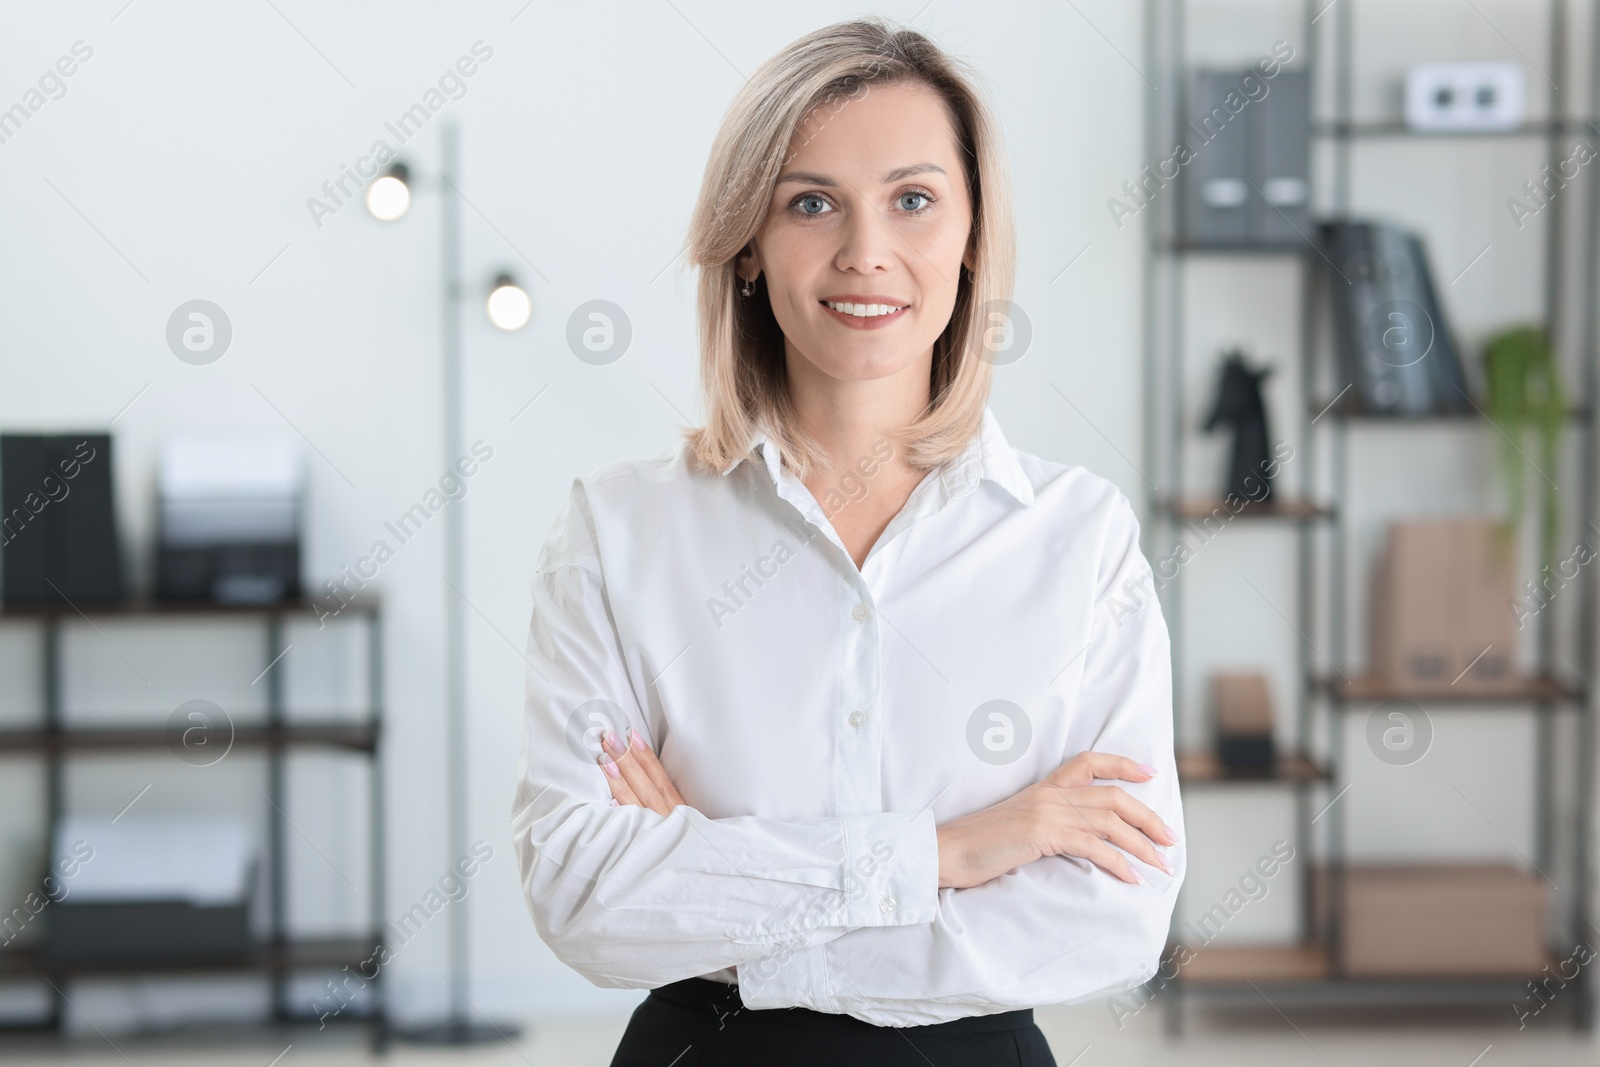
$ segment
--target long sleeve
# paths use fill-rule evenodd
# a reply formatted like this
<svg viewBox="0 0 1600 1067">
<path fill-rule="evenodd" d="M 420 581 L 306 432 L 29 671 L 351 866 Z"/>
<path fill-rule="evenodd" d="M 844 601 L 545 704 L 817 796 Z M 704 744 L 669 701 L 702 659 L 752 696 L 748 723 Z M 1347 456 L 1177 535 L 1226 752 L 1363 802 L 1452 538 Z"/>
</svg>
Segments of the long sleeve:
<svg viewBox="0 0 1600 1067">
<path fill-rule="evenodd" d="M 686 804 L 666 816 L 635 805 L 614 807 L 587 731 L 597 708 L 630 723 L 650 736 L 633 681 L 626 668 L 580 479 L 540 556 L 532 586 L 532 617 L 527 647 L 525 727 L 512 812 L 512 836 L 525 898 L 539 935 L 560 959 L 600 987 L 648 988 L 770 956 L 776 944 L 817 944 L 855 928 L 929 923 L 937 908 L 937 845 L 931 809 L 785 821 L 753 816 L 711 819 Z M 875 861 L 887 849 L 894 863 Z"/>
<path fill-rule="evenodd" d="M 1174 874 L 1133 860 L 1145 883 L 1127 884 L 1080 858 L 1048 855 L 972 889 L 941 888 L 936 916 L 926 924 L 853 930 L 823 943 L 777 953 L 765 960 L 737 967 L 741 998 L 749 1008 L 797 1006 L 850 1015 L 878 1025 L 914 1026 L 1038 1005 L 1081 1002 L 1141 984 L 1155 974 L 1186 867 L 1182 845 L 1163 849 Z M 1125 496 L 1119 493 L 1111 512 L 1096 582 L 1096 599 L 1075 714 L 1096 726 L 1091 749 L 1125 756 L 1158 767 L 1158 774 L 1145 783 L 1114 782 L 1157 812 L 1183 838 L 1183 822 L 1173 747 L 1170 645 L 1149 565 L 1138 547 L 1138 522 Z"/>
</svg>

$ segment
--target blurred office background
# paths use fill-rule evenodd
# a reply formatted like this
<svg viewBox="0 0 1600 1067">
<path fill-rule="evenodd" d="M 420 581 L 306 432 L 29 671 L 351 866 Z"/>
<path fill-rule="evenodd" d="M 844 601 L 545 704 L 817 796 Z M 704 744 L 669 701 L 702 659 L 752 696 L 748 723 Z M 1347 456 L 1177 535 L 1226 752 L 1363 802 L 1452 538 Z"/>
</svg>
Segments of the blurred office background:
<svg viewBox="0 0 1600 1067">
<path fill-rule="evenodd" d="M 573 478 L 611 460 L 663 452 L 699 416 L 692 275 L 677 257 L 712 136 L 740 79 L 791 39 L 861 8 L 684 2 L 330 5 L 105 3 L 5 6 L 0 44 L 0 359 L 7 561 L 0 626 L 0 998 L 7 1062 L 347 1062 L 387 1049 L 396 1060 L 605 1064 L 641 991 L 593 989 L 540 944 L 521 898 L 508 835 L 533 561 Z M 1181 0 L 976 3 L 912 0 L 868 8 L 926 32 L 984 73 L 1003 123 L 1017 192 L 1019 281 L 991 405 L 1016 447 L 1110 477 L 1136 502 L 1171 633 L 1191 866 L 1162 971 L 1145 991 L 1039 1015 L 1059 1063 L 1190 1062 L 1588 1062 L 1592 1049 L 1592 821 L 1595 502 L 1596 16 L 1582 0 Z M 371 957 L 376 934 L 392 948 L 376 982 L 342 980 Z M 489 1036 L 462 1051 L 422 1041 Z"/>
</svg>

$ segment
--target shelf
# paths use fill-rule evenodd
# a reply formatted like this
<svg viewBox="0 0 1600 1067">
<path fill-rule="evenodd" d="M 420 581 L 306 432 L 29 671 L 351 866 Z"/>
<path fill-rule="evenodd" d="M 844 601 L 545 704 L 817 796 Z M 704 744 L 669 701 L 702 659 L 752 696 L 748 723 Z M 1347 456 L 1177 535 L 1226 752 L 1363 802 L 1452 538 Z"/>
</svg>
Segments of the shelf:
<svg viewBox="0 0 1600 1067">
<path fill-rule="evenodd" d="M 1436 691 L 1416 692 L 1398 690 L 1386 680 L 1369 676 L 1361 676 L 1349 680 L 1323 677 L 1313 680 L 1313 685 L 1341 702 L 1380 702 L 1394 700 L 1425 701 L 1431 704 L 1490 704 L 1511 702 L 1550 701 L 1581 703 L 1584 699 L 1583 689 L 1546 676 L 1529 676 L 1517 679 L 1514 685 L 1504 690 L 1490 692 L 1453 689 L 1445 686 Z"/>
<path fill-rule="evenodd" d="M 1269 244 L 1265 243 L 1195 243 L 1164 238 L 1158 238 L 1150 245 L 1155 253 L 1185 256 L 1245 256 L 1305 258 L 1315 247 L 1307 241 L 1298 238 L 1292 243 Z"/>
<path fill-rule="evenodd" d="M 1322 521 L 1332 518 L 1334 510 L 1303 498 L 1279 497 L 1275 495 L 1263 504 L 1248 500 L 1238 512 L 1233 512 L 1221 498 L 1165 498 L 1157 502 L 1157 506 L 1176 519 L 1197 521 L 1218 517 L 1219 510 L 1228 519 L 1308 521 Z"/>
<path fill-rule="evenodd" d="M 1546 120 L 1528 123 L 1513 129 L 1428 131 L 1414 130 L 1401 120 L 1344 122 L 1328 121 L 1312 122 L 1310 130 L 1312 137 L 1358 139 L 1397 138 L 1423 140 L 1497 139 L 1538 138 L 1564 134 L 1571 136 L 1586 135 L 1597 132 L 1593 124 L 1581 119 L 1570 119 L 1562 121 Z"/>
<path fill-rule="evenodd" d="M 1176 982 L 1189 987 L 1226 987 L 1270 983 L 1291 983 L 1351 987 L 1416 986 L 1423 983 L 1450 987 L 1489 986 L 1523 982 L 1538 975 L 1538 971 L 1485 974 L 1440 973 L 1423 971 L 1376 975 L 1347 975 L 1336 973 L 1326 947 L 1316 941 L 1276 945 L 1188 946 L 1193 957 L 1178 969 Z M 1166 955 L 1170 956 L 1177 946 L 1169 945 Z M 1551 956 L 1549 966 L 1557 966 L 1559 962 Z"/>
<path fill-rule="evenodd" d="M 241 971 L 267 972 L 316 968 L 340 969 L 347 965 L 355 968 L 369 960 L 382 938 L 376 931 L 371 938 L 310 939 L 291 941 L 280 947 L 264 943 L 248 955 L 211 958 L 165 959 L 53 960 L 44 957 L 39 949 L 16 949 L 0 951 L 0 979 L 64 975 L 122 975 L 152 973 L 236 972 Z"/>
<path fill-rule="evenodd" d="M 1313 782 L 1330 779 L 1327 768 L 1317 764 L 1302 753 L 1280 753 L 1275 765 L 1270 772 L 1244 772 L 1224 767 L 1211 750 L 1191 750 L 1177 753 L 1177 769 L 1181 783 L 1194 785 L 1215 784 L 1272 784 Z"/>
<path fill-rule="evenodd" d="M 51 754 L 99 750 L 168 749 L 174 739 L 171 731 L 163 726 L 139 727 L 68 727 L 60 730 L 36 729 L 0 729 L 0 754 L 47 752 Z M 236 725 L 233 730 L 232 747 L 277 749 L 321 746 L 341 748 L 369 753 L 376 752 L 379 730 L 371 722 L 295 722 L 279 725 L 251 724 Z"/>
<path fill-rule="evenodd" d="M 240 617 L 303 613 L 316 617 L 316 608 L 331 614 L 331 604 L 306 598 L 298 598 L 267 604 L 231 604 L 206 601 L 175 601 L 137 600 L 97 603 L 61 604 L 0 604 L 0 619 L 51 619 L 62 616 L 131 617 L 233 616 Z M 339 613 L 346 611 L 370 614 L 379 610 L 379 599 L 358 597 L 346 603 Z"/>
<path fill-rule="evenodd" d="M 1362 529 L 1351 529 L 1352 504 L 1369 481 L 1400 473 L 1415 487 L 1422 473 L 1393 471 L 1394 463 L 1345 451 L 1370 439 L 1399 451 L 1423 438 L 1449 447 L 1468 477 L 1488 463 L 1507 428 L 1494 421 L 1479 377 L 1461 378 L 1430 398 L 1442 411 L 1416 415 L 1381 412 L 1346 369 L 1328 306 L 1327 278 L 1342 289 L 1325 242 L 1330 223 L 1360 220 L 1385 187 L 1420 188 L 1418 176 L 1360 165 L 1388 152 L 1405 161 L 1496 163 L 1530 173 L 1551 154 L 1600 137 L 1600 119 L 1565 112 L 1600 112 L 1588 99 L 1528 117 L 1517 129 L 1422 131 L 1407 127 L 1397 106 L 1364 114 L 1350 110 L 1351 89 L 1372 82 L 1356 68 L 1370 33 L 1357 33 L 1357 17 L 1320 18 L 1328 0 L 1318 0 L 1303 12 L 1312 48 L 1297 68 L 1308 72 L 1310 220 L 1269 245 L 1200 243 L 1204 234 L 1179 232 L 1185 205 L 1168 200 L 1147 235 L 1141 258 L 1145 287 L 1156 295 L 1142 339 L 1141 397 L 1146 421 L 1143 466 L 1153 480 L 1146 504 L 1166 537 L 1209 533 L 1232 518 L 1277 518 L 1300 546 L 1279 612 L 1285 633 L 1303 638 L 1275 666 L 1294 675 L 1284 747 L 1270 775 L 1236 776 L 1220 766 L 1207 736 L 1178 738 L 1179 784 L 1257 803 L 1294 799 L 1289 837 L 1300 855 L 1349 871 L 1351 850 L 1365 842 L 1355 820 L 1317 810 L 1350 780 L 1340 753 L 1352 721 L 1403 706 L 1435 716 L 1468 715 L 1537 719 L 1533 774 L 1517 776 L 1514 792 L 1529 801 L 1542 855 L 1559 868 L 1587 872 L 1594 864 L 1595 751 L 1546 720 L 1571 711 L 1584 742 L 1595 670 L 1581 643 L 1594 634 L 1600 610 L 1592 600 L 1538 635 L 1538 660 L 1514 666 L 1494 692 L 1463 661 L 1420 693 L 1368 675 L 1380 668 L 1319 657 L 1316 634 L 1365 631 L 1351 576 L 1360 584 Z M 1169 933 L 1169 958 L 1149 985 L 1165 1001 L 1166 1029 L 1174 1037 L 1184 1030 L 1184 999 L 1251 1006 L 1384 1007 L 1429 1003 L 1477 1006 L 1500 1013 L 1526 996 L 1531 973 L 1446 973 L 1446 954 L 1398 953 L 1388 962 L 1411 973 L 1349 973 L 1336 933 L 1356 920 L 1350 893 L 1319 893 L 1311 868 L 1292 878 L 1293 925 L 1271 944 L 1208 942 L 1209 930 L 1179 922 Z M 1207 336 L 1259 338 L 1297 324 L 1298 336 L 1288 347 L 1304 391 L 1287 399 L 1300 413 L 1288 430 L 1297 447 L 1334 450 L 1290 488 L 1290 507 L 1255 515 L 1236 498 L 1220 509 L 1223 481 L 1184 482 L 1182 452 L 1195 438 L 1191 403 L 1207 384 L 1188 382 L 1186 367 L 1217 358 L 1185 328 L 1213 287 L 1184 280 L 1194 271 L 1217 280 L 1230 295 L 1251 294 L 1265 282 L 1291 293 L 1282 324 L 1243 298 L 1221 315 Z M 1588 314 L 1600 274 L 1595 227 L 1581 225 L 1584 205 L 1562 193 L 1527 227 L 1540 255 L 1566 250 L 1572 269 L 1558 270 L 1520 318 L 1561 323 L 1563 308 Z M 1182 135 L 1192 102 L 1182 86 L 1205 62 L 1193 52 L 1190 5 L 1174 0 L 1147 9 L 1147 55 L 1160 57 L 1172 76 L 1146 89 L 1146 155 L 1165 155 L 1170 134 Z M 1563 354 L 1574 375 L 1559 415 L 1562 456 L 1573 459 L 1575 485 L 1595 485 L 1600 394 L 1592 377 L 1579 381 L 1588 352 L 1580 339 Z M 1168 621 L 1174 664 L 1208 672 L 1241 637 L 1194 613 L 1175 610 Z M 1547 913 L 1541 949 L 1592 936 L 1593 903 L 1583 893 Z M 1549 22 L 1549 55 L 1571 53 L 1584 71 L 1600 62 L 1600 34 L 1585 24 L 1581 43 L 1560 19 Z M 1559 997 L 1581 1030 L 1592 1030 L 1597 993 L 1590 982 Z M 1425 241 L 1451 231 L 1449 211 L 1397 222 Z M 1406 517 L 1406 497 L 1363 517 L 1356 528 Z M 1174 684 L 1177 721 L 1192 720 L 1193 687 Z M 1476 317 L 1506 317 L 1504 293 L 1494 293 Z M 1544 955 L 1530 951 L 1483 962 L 1499 967 Z M 1465 265 L 1464 257 L 1433 280 L 1440 290 Z M 1472 939 L 1475 928 L 1464 922 L 1440 935 Z M 1207 908 L 1194 895 L 1186 883 L 1179 898 Z"/>
<path fill-rule="evenodd" d="M 1178 969 L 1177 980 L 1183 985 L 1226 985 L 1253 982 L 1325 982 L 1332 972 L 1326 947 L 1313 941 L 1279 945 L 1217 946 L 1189 946 L 1194 957 Z"/>
<path fill-rule="evenodd" d="M 1314 418 L 1325 415 L 1341 421 L 1364 422 L 1375 422 L 1389 424 L 1430 424 L 1442 422 L 1488 422 L 1487 418 L 1478 411 L 1470 409 L 1454 412 L 1431 412 L 1420 414 L 1373 412 L 1362 411 L 1356 406 L 1360 401 L 1349 399 L 1350 394 L 1345 394 L 1342 402 L 1329 398 L 1311 401 L 1307 412 Z"/>
<path fill-rule="evenodd" d="M 1331 407 L 1335 402 L 1334 397 L 1311 402 L 1306 412 L 1314 419 L 1326 415 L 1338 420 L 1356 423 L 1371 423 L 1387 425 L 1487 424 L 1491 421 L 1483 411 L 1471 409 L 1455 412 L 1430 412 L 1422 414 L 1371 412 L 1360 411 L 1353 406 L 1357 401 L 1347 399 Z M 1580 425 L 1588 421 L 1588 408 L 1578 404 L 1568 409 L 1566 425 Z M 1483 408 L 1483 403 L 1473 397 L 1473 402 Z"/>
</svg>

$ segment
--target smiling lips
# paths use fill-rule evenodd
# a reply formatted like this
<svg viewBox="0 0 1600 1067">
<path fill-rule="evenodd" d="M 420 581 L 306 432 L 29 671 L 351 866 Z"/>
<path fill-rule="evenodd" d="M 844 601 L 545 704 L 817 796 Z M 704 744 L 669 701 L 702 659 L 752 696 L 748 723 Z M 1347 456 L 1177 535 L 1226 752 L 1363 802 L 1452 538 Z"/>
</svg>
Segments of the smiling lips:
<svg viewBox="0 0 1600 1067">
<path fill-rule="evenodd" d="M 905 301 L 879 294 L 842 294 L 838 297 L 820 300 L 819 304 L 834 318 L 850 328 L 867 330 L 881 328 L 901 317 L 909 305 Z"/>
</svg>

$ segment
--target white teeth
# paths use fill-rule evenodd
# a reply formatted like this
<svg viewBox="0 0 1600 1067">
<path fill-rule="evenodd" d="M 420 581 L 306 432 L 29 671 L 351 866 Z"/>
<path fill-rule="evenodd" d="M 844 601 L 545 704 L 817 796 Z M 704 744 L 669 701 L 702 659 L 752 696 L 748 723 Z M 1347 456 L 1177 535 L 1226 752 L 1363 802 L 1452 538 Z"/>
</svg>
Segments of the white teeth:
<svg viewBox="0 0 1600 1067">
<path fill-rule="evenodd" d="M 824 302 L 831 308 L 837 311 L 859 317 L 873 317 L 892 313 L 901 310 L 903 306 L 876 304 L 861 304 Z"/>
</svg>

